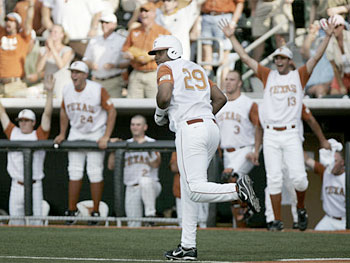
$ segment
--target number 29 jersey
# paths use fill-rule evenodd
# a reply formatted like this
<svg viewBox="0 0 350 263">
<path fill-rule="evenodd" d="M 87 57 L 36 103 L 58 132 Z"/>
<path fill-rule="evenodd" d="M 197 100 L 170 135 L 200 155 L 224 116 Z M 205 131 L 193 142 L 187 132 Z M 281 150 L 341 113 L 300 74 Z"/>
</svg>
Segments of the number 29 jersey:
<svg viewBox="0 0 350 263">
<path fill-rule="evenodd" d="M 181 58 L 160 64 L 157 71 L 157 80 L 158 86 L 163 83 L 168 82 L 173 84 L 173 90 L 170 104 L 168 110 L 168 115 L 170 123 L 169 127 L 171 131 L 176 132 L 180 124 L 185 121 L 188 120 L 200 118 L 215 118 L 212 112 L 211 97 L 211 91 L 210 87 L 215 84 L 207 77 L 204 69 L 200 66 L 190 61 Z"/>
</svg>

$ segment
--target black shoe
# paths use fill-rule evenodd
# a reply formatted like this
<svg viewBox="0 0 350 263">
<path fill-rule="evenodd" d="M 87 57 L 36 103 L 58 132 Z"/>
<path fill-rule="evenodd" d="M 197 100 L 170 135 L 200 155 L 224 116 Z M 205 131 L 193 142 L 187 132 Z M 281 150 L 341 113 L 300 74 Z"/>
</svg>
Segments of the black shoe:
<svg viewBox="0 0 350 263">
<path fill-rule="evenodd" d="M 180 245 L 178 245 L 178 247 L 174 250 L 168 251 L 165 253 L 165 257 L 170 260 L 189 260 L 193 261 L 197 260 L 197 249 L 195 248 L 184 248 Z"/>
<path fill-rule="evenodd" d="M 299 224 L 297 222 L 293 222 L 292 229 L 299 229 Z"/>
<path fill-rule="evenodd" d="M 93 226 L 98 225 L 99 221 L 88 221 L 88 225 L 91 226 Z M 100 213 L 98 212 L 93 211 L 91 214 L 92 217 L 100 217 Z"/>
<path fill-rule="evenodd" d="M 273 221 L 271 221 L 266 223 L 267 230 L 269 230 L 269 232 L 273 223 Z"/>
<path fill-rule="evenodd" d="M 247 175 L 243 175 L 238 179 L 237 183 L 238 189 L 238 195 L 241 201 L 246 202 L 251 209 L 252 209 L 254 213 L 256 213 L 260 212 L 260 207 L 259 200 L 256 196 L 252 186 L 252 183 L 249 176 Z"/>
<path fill-rule="evenodd" d="M 278 220 L 274 220 L 268 229 L 270 231 L 274 232 L 279 231 L 283 231 L 284 227 L 284 225 L 282 221 Z"/>
<path fill-rule="evenodd" d="M 78 210 L 69 210 L 65 211 L 65 216 L 76 216 L 74 217 L 78 216 L 79 212 Z M 65 225 L 72 225 L 76 223 L 76 220 L 67 220 L 66 222 L 65 220 Z"/>
<path fill-rule="evenodd" d="M 297 209 L 298 218 L 298 222 L 299 230 L 301 231 L 305 231 L 307 227 L 308 223 L 308 217 L 307 212 L 305 208 L 300 208 L 302 209 Z"/>
</svg>

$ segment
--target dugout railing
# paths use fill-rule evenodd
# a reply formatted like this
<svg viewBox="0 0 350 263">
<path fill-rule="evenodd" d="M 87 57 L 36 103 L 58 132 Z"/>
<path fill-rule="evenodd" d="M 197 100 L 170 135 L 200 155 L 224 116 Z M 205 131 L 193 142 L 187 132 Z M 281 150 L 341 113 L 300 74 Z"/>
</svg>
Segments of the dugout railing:
<svg viewBox="0 0 350 263">
<path fill-rule="evenodd" d="M 20 219 L 24 219 L 27 225 L 30 220 L 42 220 L 48 224 L 48 221 L 64 221 L 68 220 L 87 221 L 92 220 L 105 222 L 106 227 L 111 222 L 115 222 L 117 226 L 122 226 L 123 222 L 131 221 L 146 222 L 173 223 L 178 223 L 177 218 L 131 218 L 125 217 L 125 207 L 124 198 L 125 196 L 123 179 L 124 157 L 124 153 L 128 151 L 148 151 L 171 152 L 175 151 L 175 144 L 173 140 L 165 140 L 140 144 L 134 142 L 130 143 L 125 141 L 113 142 L 109 142 L 106 152 L 115 152 L 115 168 L 113 174 L 114 208 L 115 217 L 90 217 L 44 216 L 33 216 L 32 205 L 32 164 L 34 151 L 41 150 L 59 152 L 77 151 L 96 150 L 101 151 L 96 142 L 84 141 L 64 141 L 59 145 L 55 145 L 53 140 L 27 141 L 11 141 L 4 139 L 0 139 L 0 151 L 4 152 L 13 151 L 19 151 L 23 153 L 24 177 L 24 190 L 25 216 L 8 216 L 6 215 L 0 216 L 0 220 Z M 214 158 L 208 170 L 208 175 L 209 181 L 215 181 L 219 170 L 217 158 Z M 216 213 L 215 204 L 211 204 L 209 210 L 209 214 L 207 222 L 208 226 L 215 226 Z"/>
</svg>

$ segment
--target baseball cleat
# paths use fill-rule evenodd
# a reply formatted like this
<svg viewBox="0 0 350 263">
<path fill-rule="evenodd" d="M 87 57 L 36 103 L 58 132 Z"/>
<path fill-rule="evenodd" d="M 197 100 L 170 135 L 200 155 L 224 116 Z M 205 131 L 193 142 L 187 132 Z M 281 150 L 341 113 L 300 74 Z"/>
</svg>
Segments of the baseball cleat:
<svg viewBox="0 0 350 263">
<path fill-rule="evenodd" d="M 284 225 L 282 221 L 278 220 L 274 220 L 270 225 L 268 229 L 270 231 L 275 232 L 279 231 L 283 231 L 284 227 Z"/>
<path fill-rule="evenodd" d="M 241 201 L 246 202 L 251 209 L 252 209 L 254 213 L 256 213 L 260 212 L 261 206 L 260 208 L 259 200 L 256 196 L 254 191 L 250 177 L 247 175 L 243 175 L 238 179 L 237 183 L 238 189 L 238 197 L 239 197 Z"/>
<path fill-rule="evenodd" d="M 98 225 L 99 221 L 88 221 L 88 225 L 91 226 L 93 226 Z M 93 211 L 91 214 L 92 217 L 100 217 L 100 213 L 98 212 Z"/>
<path fill-rule="evenodd" d="M 305 231 L 307 227 L 308 223 L 308 216 L 305 208 L 300 208 L 302 209 L 297 209 L 298 218 L 298 222 L 299 230 L 301 231 Z"/>
<path fill-rule="evenodd" d="M 193 261 L 197 260 L 197 249 L 195 248 L 184 248 L 180 245 L 178 245 L 178 247 L 174 250 L 168 251 L 165 253 L 165 257 L 169 260 L 186 260 Z"/>
<path fill-rule="evenodd" d="M 293 222 L 292 229 L 299 229 L 299 225 L 298 222 Z"/>
<path fill-rule="evenodd" d="M 79 212 L 78 210 L 73 210 L 75 211 L 70 210 L 66 210 L 68 211 L 65 211 L 65 216 L 78 216 Z M 65 225 L 72 225 L 76 223 L 76 220 L 67 220 L 66 222 L 65 220 Z"/>
</svg>

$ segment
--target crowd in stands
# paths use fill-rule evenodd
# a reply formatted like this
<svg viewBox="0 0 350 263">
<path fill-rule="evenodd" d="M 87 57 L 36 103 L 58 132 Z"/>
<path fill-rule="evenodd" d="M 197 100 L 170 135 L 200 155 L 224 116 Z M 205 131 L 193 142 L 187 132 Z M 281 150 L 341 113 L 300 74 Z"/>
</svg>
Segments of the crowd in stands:
<svg viewBox="0 0 350 263">
<path fill-rule="evenodd" d="M 249 43 L 259 38 L 274 26 L 282 24 L 279 30 L 273 35 L 270 50 L 289 44 L 297 48 L 291 49 L 306 61 L 313 54 L 324 34 L 319 24 L 319 20 L 335 14 L 339 15 L 339 28 L 330 43 L 325 56 L 321 60 L 307 86 L 305 93 L 308 97 L 341 96 L 347 94 L 350 87 L 349 12 L 350 1 L 320 0 L 307 1 L 289 0 L 227 0 L 223 1 L 211 0 L 98 0 L 91 1 L 81 0 L 39 0 L 5 1 L 1 0 L 0 4 L 1 40 L 0 63 L 0 88 L 2 97 L 44 97 L 42 79 L 47 74 L 54 74 L 57 79 L 54 96 L 61 99 L 63 86 L 70 81 L 68 67 L 72 61 L 83 60 L 88 64 L 90 71 L 90 78 L 101 83 L 113 98 L 154 98 L 156 87 L 155 75 L 156 67 L 153 56 L 146 54 L 151 49 L 154 39 L 161 34 L 172 34 L 179 38 L 184 48 L 183 57 L 193 61 L 197 60 L 197 37 L 205 38 L 201 43 L 202 50 L 201 55 L 202 63 L 209 77 L 214 80 L 219 77 L 222 83 L 227 72 L 235 66 L 230 59 L 233 52 L 230 42 L 218 28 L 217 22 L 226 17 L 235 27 L 236 34 L 240 34 L 242 43 Z M 289 40 L 289 29 L 295 30 L 296 13 L 292 10 L 302 10 L 304 14 L 304 33 L 301 45 L 296 45 L 293 39 Z M 269 52 L 268 41 L 264 41 L 251 51 L 253 58 L 260 62 Z M 222 72 L 218 75 L 218 66 L 222 66 Z M 218 47 L 222 49 L 223 57 Z"/>
<path fill-rule="evenodd" d="M 105 149 L 113 128 L 116 116 L 109 98 L 128 98 L 132 99 L 155 98 L 157 93 L 157 63 L 148 53 L 152 48 L 154 40 L 160 35 L 176 35 L 183 45 L 183 58 L 196 61 L 199 55 L 197 51 L 197 38 L 203 38 L 201 56 L 206 73 L 210 79 L 223 82 L 237 64 L 231 62 L 233 50 L 231 41 L 218 26 L 219 21 L 225 18 L 243 43 L 254 41 L 277 25 L 282 25 L 272 38 L 272 50 L 287 45 L 306 62 L 313 57 L 325 34 L 319 21 L 333 16 L 337 25 L 325 53 L 316 66 L 305 88 L 305 95 L 315 99 L 329 96 L 342 97 L 350 92 L 350 0 L 337 1 L 327 0 L 300 1 L 294 0 L 117 0 L 36 0 L 6 1 L 0 0 L 0 98 L 55 98 L 63 101 L 61 112 L 61 132 L 54 140 L 59 143 L 65 140 L 68 124 L 72 127 L 68 140 L 85 139 L 95 141 L 104 138 L 99 143 L 100 149 Z M 135 203 L 126 213 L 129 217 L 155 216 L 155 201 L 162 189 L 157 175 L 161 160 L 159 152 L 127 153 L 124 172 L 134 175 L 124 179 L 126 187 L 126 203 Z M 87 169 L 94 201 L 91 216 L 99 216 L 99 202 L 103 193 L 102 165 L 104 156 L 94 152 L 82 153 L 70 152 L 69 157 L 70 162 L 69 205 L 66 216 L 76 215 L 86 157 L 88 161 Z M 79 96 L 67 88 L 80 86 L 79 80 L 92 87 L 99 87 L 101 91 L 91 91 L 90 99 L 94 101 L 99 96 L 104 97 L 98 102 L 104 121 L 95 137 L 84 137 L 87 130 L 82 130 L 73 105 Z M 293 5 L 303 3 L 305 19 L 302 44 L 298 46 L 293 39 L 288 39 L 290 29 L 295 31 Z M 128 142 L 155 141 L 145 135 L 147 128 L 146 119 L 139 114 L 131 119 L 130 127 L 133 137 Z M 270 52 L 265 40 L 253 50 L 251 55 L 258 63 Z M 112 153 L 107 164 L 113 170 L 114 157 Z M 142 175 L 145 171 L 155 177 L 147 181 Z M 203 204 L 203 214 L 207 216 L 208 204 Z M 55 79 L 45 86 L 45 82 L 51 75 Z M 141 226 L 140 222 L 131 222 L 129 226 Z M 36 121 L 24 116 L 22 122 Z M 224 68 L 218 76 L 218 65 Z M 85 105 L 83 99 L 79 98 L 80 105 Z M 7 128 L 9 122 L 4 122 L 3 129 Z M 170 165 L 174 174 L 178 170 Z M 173 193 L 178 200 L 181 195 Z M 241 65 L 242 71 L 248 69 Z M 65 114 L 62 119 L 62 108 Z M 5 113 L 1 105 L 0 111 Z M 140 171 L 135 175 L 135 169 Z M 88 117 L 84 122 L 89 123 Z"/>
</svg>

